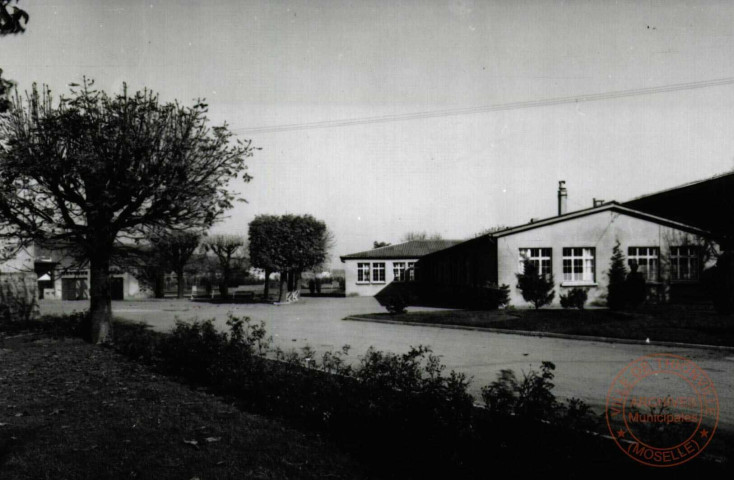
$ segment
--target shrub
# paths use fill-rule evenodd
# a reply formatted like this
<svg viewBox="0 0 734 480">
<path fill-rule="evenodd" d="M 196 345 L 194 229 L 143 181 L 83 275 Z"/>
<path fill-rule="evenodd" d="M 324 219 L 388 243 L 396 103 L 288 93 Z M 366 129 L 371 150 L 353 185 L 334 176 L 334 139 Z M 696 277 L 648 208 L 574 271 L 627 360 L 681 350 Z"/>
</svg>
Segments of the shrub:
<svg viewBox="0 0 734 480">
<path fill-rule="evenodd" d="M 633 260 L 630 264 L 630 271 L 625 281 L 624 288 L 626 302 L 630 307 L 635 308 L 642 304 L 646 300 L 647 294 L 646 281 L 644 275 L 640 272 L 638 272 L 638 266 Z"/>
<path fill-rule="evenodd" d="M 390 314 L 394 315 L 406 313 L 406 309 L 408 305 L 406 301 L 400 296 L 396 296 L 389 298 L 386 302 L 385 307 Z"/>
<path fill-rule="evenodd" d="M 625 285 L 627 274 L 625 263 L 625 258 L 622 252 L 619 240 L 614 247 L 610 263 L 610 268 L 607 273 L 609 280 L 607 300 L 607 304 L 610 309 L 617 310 L 623 309 L 626 303 L 626 292 Z"/>
<path fill-rule="evenodd" d="M 488 310 L 493 310 L 502 307 L 508 306 L 510 302 L 509 298 L 510 290 L 509 285 L 504 284 L 500 286 L 493 282 L 486 282 L 480 289 L 479 307 Z"/>
<path fill-rule="evenodd" d="M 560 301 L 562 308 L 576 308 L 580 310 L 583 310 L 588 297 L 586 290 L 581 288 L 572 288 L 567 295 L 560 295 Z"/>
<path fill-rule="evenodd" d="M 523 470 L 522 456 L 526 455 L 527 437 L 549 444 L 537 453 L 548 468 L 553 461 L 559 471 L 567 467 L 566 460 L 551 440 L 560 437 L 576 443 L 564 446 L 582 456 L 594 454 L 593 438 L 587 436 L 573 441 L 567 427 L 587 428 L 596 421 L 583 401 L 572 399 L 565 403 L 558 402 L 552 393 L 554 364 L 544 361 L 539 372 L 530 370 L 520 381 L 511 370 L 503 370 L 497 381 L 481 390 L 487 409 L 474 409 L 466 376 L 447 369 L 427 346 L 417 346 L 402 354 L 383 352 L 370 348 L 356 365 L 348 365 L 349 346 L 321 355 L 309 347 L 289 352 L 272 348 L 263 324 L 252 324 L 249 319 L 229 316 L 227 332 L 218 331 L 212 321 L 179 322 L 170 334 L 153 332 L 143 324 L 117 322 L 114 348 L 127 355 L 147 362 L 163 373 L 179 375 L 190 382 L 226 396 L 244 409 L 287 420 L 295 425 L 324 432 L 347 451 L 376 467 L 388 465 L 390 477 L 413 478 L 443 476 L 454 478 L 485 478 L 487 461 Z M 78 332 L 85 315 L 78 314 L 57 323 Z M 499 452 L 488 459 L 487 452 Z"/>
<path fill-rule="evenodd" d="M 537 265 L 526 259 L 523 263 L 524 266 L 523 273 L 516 274 L 518 281 L 517 287 L 522 291 L 522 295 L 524 300 L 533 304 L 536 309 L 551 303 L 555 295 L 553 274 L 541 275 L 538 271 Z"/>
<path fill-rule="evenodd" d="M 714 307 L 719 314 L 731 314 L 734 310 L 734 268 L 731 267 L 734 260 L 734 253 L 731 251 L 725 251 L 718 257 L 716 265 L 704 272 L 704 282 L 713 302 Z"/>
<path fill-rule="evenodd" d="M 565 404 L 558 401 L 552 391 L 555 366 L 552 362 L 545 361 L 541 363 L 540 371 L 531 370 L 523 375 L 523 380 L 518 380 L 514 372 L 506 369 L 502 370 L 498 376 L 498 380 L 481 389 L 481 395 L 488 412 L 493 416 L 514 416 L 533 421 L 546 421 L 572 428 L 592 428 L 598 425 L 599 418 L 593 414 L 589 406 L 579 399 L 571 398 Z"/>
<path fill-rule="evenodd" d="M 339 277 L 335 277 L 335 279 L 338 283 L 339 287 L 339 290 L 343 292 L 345 291 L 346 282 L 345 277 L 341 276 L 337 276 Z"/>
</svg>

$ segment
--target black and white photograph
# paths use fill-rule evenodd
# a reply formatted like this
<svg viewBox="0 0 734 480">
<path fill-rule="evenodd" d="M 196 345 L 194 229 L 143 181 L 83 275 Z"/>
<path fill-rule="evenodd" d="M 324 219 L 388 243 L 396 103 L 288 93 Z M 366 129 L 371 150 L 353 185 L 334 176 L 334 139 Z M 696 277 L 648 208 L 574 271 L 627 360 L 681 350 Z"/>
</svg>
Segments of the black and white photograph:
<svg viewBox="0 0 734 480">
<path fill-rule="evenodd" d="M 731 476 L 734 449 L 734 3 L 715 0 L 0 0 L 0 480 L 187 479 L 477 479 L 558 475 L 564 478 Z"/>
</svg>

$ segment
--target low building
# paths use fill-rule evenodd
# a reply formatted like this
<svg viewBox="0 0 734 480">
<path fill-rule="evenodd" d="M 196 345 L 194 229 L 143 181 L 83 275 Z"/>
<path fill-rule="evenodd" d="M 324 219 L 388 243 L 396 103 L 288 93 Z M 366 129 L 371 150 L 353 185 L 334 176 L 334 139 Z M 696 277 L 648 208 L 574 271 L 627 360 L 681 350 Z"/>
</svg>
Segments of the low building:
<svg viewBox="0 0 734 480">
<path fill-rule="evenodd" d="M 51 249 L 35 244 L 28 247 L 15 250 L 6 245 L 4 250 L 13 254 L 0 260 L 0 274 L 11 274 L 28 278 L 33 277 L 37 285 L 37 295 L 39 299 L 83 300 L 89 298 L 90 273 L 88 268 L 80 267 L 66 249 Z M 128 298 L 144 298 L 150 296 L 150 292 L 146 291 L 132 273 L 112 266 L 110 274 L 111 286 L 111 296 L 113 300 L 122 300 Z"/>
<path fill-rule="evenodd" d="M 556 295 L 553 304 L 558 305 L 560 297 L 574 288 L 585 288 L 590 304 L 605 305 L 608 285 L 608 271 L 614 247 L 618 242 L 629 263 L 635 262 L 645 277 L 650 298 L 663 301 L 695 295 L 704 265 L 713 262 L 717 246 L 709 232 L 693 226 L 633 209 L 615 202 L 597 204 L 587 209 L 566 213 L 566 189 L 562 182 L 559 191 L 559 215 L 531 222 L 485 235 L 423 257 L 417 264 L 417 279 L 422 291 L 429 291 L 431 297 L 442 296 L 447 304 L 466 303 L 483 288 L 494 285 L 509 285 L 511 304 L 518 306 L 527 305 L 517 284 L 517 274 L 522 272 L 525 259 L 532 261 L 543 275 L 553 275 Z"/>
<path fill-rule="evenodd" d="M 414 267 L 417 261 L 424 256 L 460 243 L 456 240 L 417 240 L 399 244 L 387 246 L 339 257 L 345 265 L 344 271 L 345 281 L 345 296 L 374 296 L 391 283 L 395 281 L 400 282 L 412 280 L 414 276 Z"/>
</svg>

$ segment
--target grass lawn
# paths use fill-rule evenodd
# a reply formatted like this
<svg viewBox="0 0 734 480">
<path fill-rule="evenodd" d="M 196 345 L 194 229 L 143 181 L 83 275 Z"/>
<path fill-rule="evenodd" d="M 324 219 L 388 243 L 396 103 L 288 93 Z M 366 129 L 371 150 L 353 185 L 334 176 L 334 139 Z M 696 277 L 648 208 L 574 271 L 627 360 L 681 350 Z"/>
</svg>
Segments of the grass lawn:
<svg viewBox="0 0 734 480">
<path fill-rule="evenodd" d="M 43 338 L 32 342 L 7 341 L 0 345 L 0 476 L 3 480 L 24 479 L 200 479 L 251 478 L 263 479 L 318 478 L 367 478 L 364 468 L 316 435 L 299 432 L 276 421 L 242 412 L 218 398 L 192 389 L 149 371 L 109 350 L 85 344 L 80 340 Z"/>
<path fill-rule="evenodd" d="M 422 324 L 455 325 L 578 335 L 599 336 L 626 339 L 679 342 L 685 343 L 728 346 L 734 346 L 734 316 L 724 316 L 716 314 L 711 307 L 699 306 L 664 305 L 647 307 L 634 312 L 616 312 L 604 309 L 580 310 L 551 309 L 524 310 L 468 311 L 461 310 L 449 311 L 411 312 L 395 315 L 380 313 L 358 316 L 362 318 L 383 319 Z"/>
</svg>

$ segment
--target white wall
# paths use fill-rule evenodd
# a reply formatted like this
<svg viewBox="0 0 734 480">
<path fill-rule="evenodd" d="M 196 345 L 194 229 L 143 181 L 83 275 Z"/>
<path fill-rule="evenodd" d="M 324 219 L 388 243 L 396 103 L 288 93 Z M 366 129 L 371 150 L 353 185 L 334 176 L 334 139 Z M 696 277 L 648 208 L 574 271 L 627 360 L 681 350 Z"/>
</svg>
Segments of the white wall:
<svg viewBox="0 0 734 480">
<path fill-rule="evenodd" d="M 13 258 L 10 258 L 5 261 L 0 260 L 0 273 L 23 273 L 34 272 L 34 263 L 32 255 L 25 249 L 22 249 L 16 253 Z M 1 244 L 0 248 L 4 246 Z"/>
<path fill-rule="evenodd" d="M 517 277 L 519 262 L 519 249 L 524 248 L 552 248 L 552 271 L 556 285 L 553 305 L 560 305 L 560 294 L 565 294 L 576 285 L 563 285 L 563 247 L 595 247 L 595 282 L 587 286 L 588 303 L 605 303 L 608 283 L 608 272 L 614 245 L 618 239 L 626 259 L 628 247 L 658 247 L 660 251 L 660 275 L 663 282 L 669 279 L 669 273 L 665 261 L 669 255 L 669 247 L 686 244 L 697 244 L 698 240 L 696 236 L 651 222 L 610 211 L 604 211 L 598 213 L 498 238 L 498 283 L 510 285 L 511 304 L 517 306 L 530 306 L 522 297 L 521 292 L 517 287 Z"/>
<path fill-rule="evenodd" d="M 374 296 L 395 279 L 393 264 L 397 262 L 404 262 L 407 270 L 407 264 L 417 262 L 416 258 L 411 259 L 377 260 L 345 260 L 345 295 L 350 296 Z M 369 283 L 357 283 L 357 263 L 385 263 L 385 282 L 373 282 L 371 277 Z"/>
</svg>

